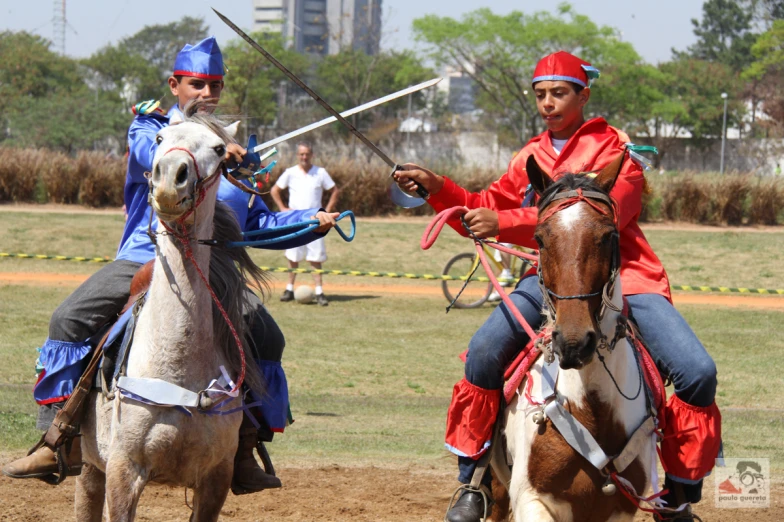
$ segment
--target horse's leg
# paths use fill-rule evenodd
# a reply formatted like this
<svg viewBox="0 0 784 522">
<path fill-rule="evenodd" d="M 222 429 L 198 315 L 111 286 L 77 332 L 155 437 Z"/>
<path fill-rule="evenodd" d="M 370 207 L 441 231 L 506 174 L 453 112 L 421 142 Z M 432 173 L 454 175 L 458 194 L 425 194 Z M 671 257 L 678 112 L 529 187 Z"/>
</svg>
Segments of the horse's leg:
<svg viewBox="0 0 784 522">
<path fill-rule="evenodd" d="M 527 500 L 520 505 L 515 506 L 514 511 L 514 518 L 515 522 L 526 522 L 530 521 L 545 522 L 558 522 L 554 515 L 553 515 L 539 498 L 534 497 Z"/>
<path fill-rule="evenodd" d="M 104 504 L 105 490 L 105 482 L 106 478 L 104 473 L 92 465 L 84 463 L 81 474 L 76 478 L 75 495 L 75 517 L 77 521 L 96 522 L 101 522 Z"/>
<path fill-rule="evenodd" d="M 110 458 L 107 463 L 106 478 L 106 502 L 107 514 L 109 522 L 129 522 L 134 520 L 139 499 L 148 480 L 147 476 L 142 474 L 140 468 L 129 459 L 121 458 Z"/>
<path fill-rule="evenodd" d="M 193 512 L 190 518 L 190 522 L 214 522 L 218 520 L 221 509 L 226 499 L 230 488 L 233 471 L 233 458 L 218 466 L 202 479 L 201 484 L 194 489 L 193 508 Z"/>
</svg>

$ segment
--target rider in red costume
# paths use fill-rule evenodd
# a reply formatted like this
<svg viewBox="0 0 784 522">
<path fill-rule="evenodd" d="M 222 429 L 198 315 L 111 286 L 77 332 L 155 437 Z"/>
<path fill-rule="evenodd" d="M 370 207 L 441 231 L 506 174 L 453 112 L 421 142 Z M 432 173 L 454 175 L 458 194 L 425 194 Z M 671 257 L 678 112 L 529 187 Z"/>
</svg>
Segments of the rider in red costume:
<svg viewBox="0 0 784 522">
<path fill-rule="evenodd" d="M 667 403 L 665 437 L 662 447 L 668 493 L 664 498 L 670 507 L 700 501 L 703 477 L 709 473 L 721 448 L 721 416 L 715 403 L 716 365 L 683 318 L 673 307 L 666 273 L 637 223 L 646 182 L 641 167 L 628 157 L 610 194 L 617 204 L 620 240 L 622 288 L 630 309 L 659 369 L 673 380 L 675 391 Z M 417 182 L 431 193 L 428 203 L 437 211 L 461 205 L 471 209 L 465 216 L 466 223 L 476 236 L 536 248 L 533 236 L 537 223 L 537 207 L 521 207 L 529 184 L 525 164 L 530 155 L 555 179 L 566 173 L 598 171 L 623 153 L 629 141 L 628 136 L 599 117 L 586 121 L 582 112 L 590 97 L 590 84 L 600 73 L 588 63 L 564 51 L 545 56 L 536 66 L 532 83 L 539 113 L 548 130 L 530 140 L 511 162 L 506 173 L 483 192 L 471 193 L 445 177 L 411 164 L 395 176 L 400 187 L 412 193 Z M 455 385 L 447 419 L 446 447 L 459 456 L 459 482 L 469 484 L 479 459 L 490 445 L 494 423 L 499 411 L 504 369 L 530 340 L 504 305 L 500 304 L 472 338 L 467 355 L 464 378 Z M 524 277 L 509 297 L 534 329 L 541 324 L 542 296 L 535 276 Z M 466 489 L 446 517 L 451 522 L 479 521 L 484 509 L 481 493 Z M 690 513 L 677 515 L 656 514 L 658 520 L 691 520 Z M 454 230 L 467 235 L 460 222 L 452 222 Z M 489 486 L 489 472 L 482 481 Z"/>
</svg>

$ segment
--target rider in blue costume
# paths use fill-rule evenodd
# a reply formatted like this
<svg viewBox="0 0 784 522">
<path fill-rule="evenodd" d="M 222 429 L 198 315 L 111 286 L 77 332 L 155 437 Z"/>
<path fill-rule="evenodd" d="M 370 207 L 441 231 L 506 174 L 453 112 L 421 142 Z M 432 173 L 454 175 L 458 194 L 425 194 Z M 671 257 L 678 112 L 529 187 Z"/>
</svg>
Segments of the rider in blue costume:
<svg viewBox="0 0 784 522">
<path fill-rule="evenodd" d="M 148 205 L 148 182 L 143 173 L 152 171 L 152 161 L 157 149 L 155 137 L 191 101 L 199 99 L 219 100 L 223 84 L 223 61 L 216 40 L 210 37 L 193 46 L 186 44 L 177 57 L 169 86 L 179 102 L 165 114 L 150 103 L 136 105 L 137 114 L 128 131 L 129 156 L 124 195 L 128 216 L 115 260 L 94 274 L 57 308 L 50 322 L 49 337 L 42 347 L 39 362 L 41 372 L 33 394 L 39 405 L 38 428 L 48 430 L 56 412 L 70 396 L 88 362 L 99 333 L 106 323 L 117 316 L 129 297 L 131 280 L 141 265 L 155 258 L 155 247 L 148 234 L 148 230 L 157 231 L 158 220 Z M 251 305 L 245 314 L 257 360 L 268 387 L 261 410 L 266 426 L 258 433 L 246 417 L 241 428 L 232 489 L 236 493 L 248 493 L 281 486 L 279 479 L 264 472 L 256 462 L 252 452 L 259 437 L 269 437 L 268 431 L 282 432 L 287 420 L 288 392 L 285 375 L 280 364 L 285 341 L 279 328 L 256 295 L 249 292 Z M 217 199 L 232 208 L 242 229 L 247 232 L 298 223 L 316 218 L 320 225 L 314 231 L 267 248 L 284 249 L 304 245 L 324 235 L 334 224 L 338 213 L 328 213 L 319 208 L 275 213 L 269 210 L 260 197 L 252 198 L 221 176 Z M 45 444 L 29 456 L 9 464 L 1 471 L 12 478 L 40 477 L 58 472 L 55 453 Z M 227 144 L 226 159 L 239 162 L 248 151 L 236 144 Z M 79 451 L 65 454 L 70 474 L 78 473 L 81 456 Z"/>
</svg>

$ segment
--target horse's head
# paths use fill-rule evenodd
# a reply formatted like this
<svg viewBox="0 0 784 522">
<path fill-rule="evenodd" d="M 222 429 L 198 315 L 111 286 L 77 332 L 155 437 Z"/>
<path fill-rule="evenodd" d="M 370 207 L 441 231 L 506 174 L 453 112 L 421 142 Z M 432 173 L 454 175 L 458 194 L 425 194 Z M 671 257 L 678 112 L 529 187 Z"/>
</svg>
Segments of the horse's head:
<svg viewBox="0 0 784 522">
<path fill-rule="evenodd" d="M 236 132 L 236 124 L 224 128 L 217 118 L 203 112 L 198 112 L 198 106 L 186 108 L 185 120 L 173 118 L 170 125 L 159 131 L 156 137 L 158 148 L 154 156 L 152 171 L 149 177 L 150 185 L 150 203 L 162 221 L 174 221 L 187 215 L 204 197 L 205 192 L 211 187 L 217 187 L 217 181 L 220 176 L 227 143 L 231 143 Z"/>
<path fill-rule="evenodd" d="M 590 362 L 597 348 L 597 343 L 602 336 L 599 318 L 604 292 L 610 294 L 619 266 L 618 233 L 613 205 L 608 195 L 618 176 L 624 155 L 620 156 L 595 176 L 566 174 L 555 182 L 540 168 L 533 156 L 529 157 L 526 167 L 529 180 L 540 199 L 538 224 L 534 235 L 540 249 L 539 277 L 544 298 L 554 317 L 552 337 L 553 348 L 563 369 L 580 368 Z"/>
</svg>

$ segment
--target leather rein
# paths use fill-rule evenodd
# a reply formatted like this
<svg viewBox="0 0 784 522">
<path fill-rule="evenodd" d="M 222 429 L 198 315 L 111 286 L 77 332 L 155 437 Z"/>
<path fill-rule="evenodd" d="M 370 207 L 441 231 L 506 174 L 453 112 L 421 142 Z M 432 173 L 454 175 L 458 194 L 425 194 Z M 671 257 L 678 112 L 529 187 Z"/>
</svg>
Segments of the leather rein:
<svg viewBox="0 0 784 522">
<path fill-rule="evenodd" d="M 591 293 L 567 295 L 560 295 L 551 290 L 544 281 L 540 262 L 537 268 L 538 279 L 545 303 L 555 317 L 556 310 L 551 299 L 563 300 L 584 300 L 602 295 L 602 305 L 596 317 L 599 323 L 608 309 L 620 313 L 622 309 L 613 304 L 611 299 L 615 282 L 619 274 L 620 266 L 619 234 L 617 228 L 617 214 L 615 202 L 606 193 L 579 188 L 577 189 L 551 194 L 541 202 L 540 207 L 544 210 L 539 219 L 539 224 L 543 223 L 558 212 L 581 202 L 585 203 L 601 214 L 611 216 L 615 225 L 616 229 L 612 235 L 612 257 L 609 277 L 601 289 Z M 595 201 L 604 203 L 609 207 L 609 211 L 599 205 Z"/>
</svg>

